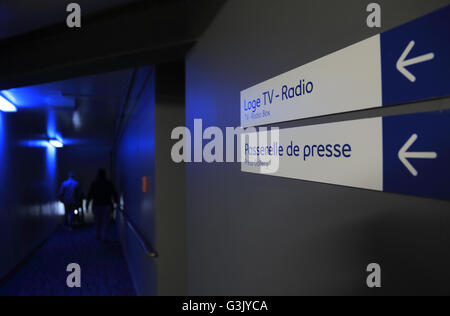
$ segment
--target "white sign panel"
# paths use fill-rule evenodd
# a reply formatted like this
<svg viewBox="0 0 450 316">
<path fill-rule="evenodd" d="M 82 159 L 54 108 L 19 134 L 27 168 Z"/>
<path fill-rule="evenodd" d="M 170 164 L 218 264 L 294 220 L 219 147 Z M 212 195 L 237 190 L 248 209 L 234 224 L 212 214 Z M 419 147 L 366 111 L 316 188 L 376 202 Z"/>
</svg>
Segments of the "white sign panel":
<svg viewBox="0 0 450 316">
<path fill-rule="evenodd" d="M 370 119 L 286 129 L 279 130 L 279 140 L 268 140 L 266 146 L 254 146 L 254 142 L 250 142 L 250 137 L 243 145 L 243 149 L 246 155 L 246 160 L 242 164 L 242 171 L 253 173 L 263 173 L 264 166 L 250 162 L 250 155 L 259 158 L 270 155 L 270 163 L 274 172 L 269 175 L 340 185 L 377 190 L 383 189 L 382 122 L 381 118 Z"/>
<path fill-rule="evenodd" d="M 250 131 L 241 145 L 245 157 L 242 161 L 241 171 L 304 180 L 375 190 L 450 200 L 450 111 L 443 111 L 376 118 L 285 129 L 254 132 Z"/>
<path fill-rule="evenodd" d="M 380 37 L 378 35 L 371 38 L 269 80 L 241 92 L 241 126 L 245 127 L 262 125 L 272 123 L 342 112 L 378 107 L 382 107 L 381 92 L 381 72 Z"/>
</svg>

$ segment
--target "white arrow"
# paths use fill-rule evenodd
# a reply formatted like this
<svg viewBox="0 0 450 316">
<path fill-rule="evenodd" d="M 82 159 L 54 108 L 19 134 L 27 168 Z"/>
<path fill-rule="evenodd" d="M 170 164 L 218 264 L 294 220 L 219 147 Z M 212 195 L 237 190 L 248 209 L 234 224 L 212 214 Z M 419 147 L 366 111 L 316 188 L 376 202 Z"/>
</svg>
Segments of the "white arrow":
<svg viewBox="0 0 450 316">
<path fill-rule="evenodd" d="M 403 53 L 397 62 L 397 70 L 401 73 L 408 79 L 412 82 L 416 82 L 416 77 L 409 71 L 404 67 L 432 60 L 435 56 L 434 53 L 431 53 L 421 56 L 407 60 L 406 59 L 413 48 L 416 42 L 412 41 L 408 44 L 408 45 Z"/>
<path fill-rule="evenodd" d="M 417 134 L 413 134 L 410 138 L 400 150 L 398 154 L 398 156 L 400 160 L 411 173 L 413 176 L 417 176 L 418 174 L 417 170 L 411 164 L 408 159 L 436 159 L 438 155 L 434 152 L 407 152 L 410 148 L 415 142 L 417 140 L 418 136 Z"/>
</svg>

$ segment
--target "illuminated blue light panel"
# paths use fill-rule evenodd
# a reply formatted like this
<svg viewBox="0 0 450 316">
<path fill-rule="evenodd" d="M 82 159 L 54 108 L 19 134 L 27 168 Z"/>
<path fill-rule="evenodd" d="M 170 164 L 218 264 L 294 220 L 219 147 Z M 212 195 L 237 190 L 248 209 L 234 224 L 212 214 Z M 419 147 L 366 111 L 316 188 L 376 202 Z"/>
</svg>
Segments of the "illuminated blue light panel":
<svg viewBox="0 0 450 316">
<path fill-rule="evenodd" d="M 0 111 L 7 112 L 17 112 L 17 107 L 4 97 L 1 94 L 0 97 Z"/>
</svg>

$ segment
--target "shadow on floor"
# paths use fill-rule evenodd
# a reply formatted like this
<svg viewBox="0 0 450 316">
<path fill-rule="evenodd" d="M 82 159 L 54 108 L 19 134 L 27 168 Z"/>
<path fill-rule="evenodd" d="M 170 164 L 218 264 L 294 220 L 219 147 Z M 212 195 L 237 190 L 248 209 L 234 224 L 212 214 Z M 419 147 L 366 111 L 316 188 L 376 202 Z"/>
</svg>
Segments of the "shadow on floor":
<svg viewBox="0 0 450 316">
<path fill-rule="evenodd" d="M 104 244 L 96 240 L 95 227 L 91 226 L 70 231 L 60 228 L 18 271 L 0 290 L 0 295 L 5 296 L 136 296 L 129 273 L 128 268 L 119 243 Z M 81 277 L 82 287 L 77 289 L 67 288 L 66 280 L 69 273 L 65 270 L 70 263 L 78 263 L 81 267 Z"/>
</svg>

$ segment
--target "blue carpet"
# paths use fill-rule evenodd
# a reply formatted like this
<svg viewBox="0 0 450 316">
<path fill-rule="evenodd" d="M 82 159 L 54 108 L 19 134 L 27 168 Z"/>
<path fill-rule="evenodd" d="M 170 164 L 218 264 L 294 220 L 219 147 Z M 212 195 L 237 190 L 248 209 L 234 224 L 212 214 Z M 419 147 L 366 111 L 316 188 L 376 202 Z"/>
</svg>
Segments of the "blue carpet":
<svg viewBox="0 0 450 316">
<path fill-rule="evenodd" d="M 96 240 L 95 227 L 81 228 L 70 232 L 61 228 L 36 252 L 0 290 L 0 295 L 5 296 L 132 296 L 136 295 L 129 273 L 128 268 L 119 243 L 109 244 L 104 244 Z M 66 280 L 69 273 L 65 270 L 70 263 L 78 263 L 81 267 L 81 288 L 67 288 Z"/>
</svg>

